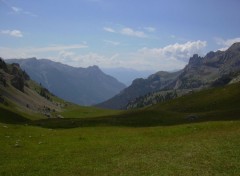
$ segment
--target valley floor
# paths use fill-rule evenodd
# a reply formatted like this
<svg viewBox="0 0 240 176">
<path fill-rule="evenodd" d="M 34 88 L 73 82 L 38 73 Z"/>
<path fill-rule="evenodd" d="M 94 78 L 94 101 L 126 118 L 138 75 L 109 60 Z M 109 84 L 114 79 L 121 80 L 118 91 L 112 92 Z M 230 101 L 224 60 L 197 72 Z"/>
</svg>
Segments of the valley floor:
<svg viewBox="0 0 240 176">
<path fill-rule="evenodd" d="M 18 176 L 23 175 L 27 176 L 34 175 L 44 176 L 56 175 L 60 176 L 79 175 L 150 175 L 221 175 L 239 175 L 240 171 L 240 121 L 218 121 L 214 122 L 207 122 L 186 124 L 171 126 L 145 127 L 115 127 L 107 126 L 89 127 L 66 129 L 56 129 L 44 128 L 32 126 L 0 123 L 0 176 L 14 175 Z"/>
<path fill-rule="evenodd" d="M 237 176 L 240 172 L 240 108 L 240 83 L 231 85 L 205 90 L 139 110 L 123 111 L 104 110 L 91 107 L 81 107 L 74 105 L 68 105 L 60 114 L 65 118 L 50 118 L 37 116 L 33 113 L 26 114 L 11 106 L 0 105 L 0 176 L 33 176 L 54 176 L 85 175 L 89 176 L 116 175 L 145 176 L 154 175 L 178 175 L 183 176 L 202 175 L 206 176 L 210 175 Z"/>
</svg>

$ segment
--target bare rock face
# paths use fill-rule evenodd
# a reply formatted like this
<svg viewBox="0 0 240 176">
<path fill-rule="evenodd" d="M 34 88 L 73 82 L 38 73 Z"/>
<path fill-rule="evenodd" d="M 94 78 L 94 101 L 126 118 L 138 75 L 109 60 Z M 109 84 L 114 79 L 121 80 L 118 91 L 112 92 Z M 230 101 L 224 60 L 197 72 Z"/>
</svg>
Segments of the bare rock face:
<svg viewBox="0 0 240 176">
<path fill-rule="evenodd" d="M 19 64 L 15 63 L 13 63 L 12 65 L 11 63 L 10 71 L 11 69 L 10 74 L 14 77 L 11 80 L 11 85 L 15 87 L 17 89 L 23 92 L 24 92 L 24 90 L 25 82 L 30 79 L 30 78 L 26 72 L 21 69 Z"/>
<path fill-rule="evenodd" d="M 0 69 L 3 69 L 6 73 L 8 70 L 7 65 L 6 64 L 2 58 L 0 56 Z"/>
<path fill-rule="evenodd" d="M 197 55 L 199 54 L 194 54 L 189 60 L 189 66 L 197 66 L 202 63 L 203 58 L 199 56 Z"/>
<path fill-rule="evenodd" d="M 14 77 L 11 81 L 11 85 L 15 87 L 17 89 L 23 92 L 24 92 L 24 81 L 23 77 L 22 77 L 18 75 L 14 76 Z"/>
<path fill-rule="evenodd" d="M 179 77 L 169 88 L 182 89 L 196 88 L 207 87 L 214 85 L 213 83 L 217 81 L 216 85 L 222 84 L 226 84 L 231 81 L 231 80 L 240 70 L 240 43 L 234 43 L 230 48 L 225 51 L 218 51 L 214 52 L 212 51 L 208 53 L 205 57 L 200 57 L 196 54 L 191 57 L 188 64 L 184 69 L 183 73 Z"/>
</svg>

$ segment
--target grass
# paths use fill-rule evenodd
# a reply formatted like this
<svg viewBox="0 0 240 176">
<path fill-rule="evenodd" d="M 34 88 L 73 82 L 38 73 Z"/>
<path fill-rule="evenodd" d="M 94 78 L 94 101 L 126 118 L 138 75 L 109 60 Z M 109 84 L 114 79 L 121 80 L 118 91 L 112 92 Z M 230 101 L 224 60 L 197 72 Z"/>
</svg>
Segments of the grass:
<svg viewBox="0 0 240 176">
<path fill-rule="evenodd" d="M 30 118 L 25 114 L 17 113 L 8 109 L 0 108 L 0 175 L 48 175 L 57 175 L 61 176 L 70 175 L 164 175 L 182 175 L 186 176 L 195 175 L 239 175 L 240 171 L 240 114 L 240 84 L 234 84 L 230 86 L 207 90 L 196 93 L 140 110 L 123 112 L 121 111 L 110 111 L 98 109 L 90 107 L 79 107 L 72 105 L 67 106 L 62 113 L 65 119 L 45 119 L 24 121 Z M 193 115 L 198 118 L 192 120 L 188 119 L 188 115 Z"/>
<path fill-rule="evenodd" d="M 0 124 L 0 144 L 1 148 L 0 153 L 0 175 L 40 175 L 57 175 L 61 176 L 68 175 L 185 175 L 238 175 L 240 172 L 240 139 L 240 121 L 233 122 L 229 121 L 227 122 L 208 122 L 196 124 L 190 124 L 162 127 L 145 127 L 141 128 L 123 127 L 95 127 L 68 129 L 61 129 L 55 130 L 29 126 Z"/>
<path fill-rule="evenodd" d="M 74 107 L 70 108 L 63 112 L 64 116 L 69 118 L 61 119 L 55 119 L 35 121 L 31 124 L 49 128 L 64 128 L 87 127 L 105 126 L 134 127 L 142 127 L 163 126 L 176 125 L 196 122 L 217 121 L 240 120 L 240 83 L 223 87 L 206 90 L 181 97 L 165 103 L 162 103 L 143 109 L 123 112 L 119 111 L 109 111 L 92 108 L 88 108 L 84 107 L 80 108 Z M 192 120 L 188 118 L 191 116 L 197 117 Z"/>
<path fill-rule="evenodd" d="M 114 110 L 109 110 L 103 109 L 92 107 L 87 107 L 74 105 L 70 105 L 60 114 L 64 117 L 69 118 L 90 118 L 104 116 L 109 116 L 118 114 L 122 111 Z"/>
</svg>

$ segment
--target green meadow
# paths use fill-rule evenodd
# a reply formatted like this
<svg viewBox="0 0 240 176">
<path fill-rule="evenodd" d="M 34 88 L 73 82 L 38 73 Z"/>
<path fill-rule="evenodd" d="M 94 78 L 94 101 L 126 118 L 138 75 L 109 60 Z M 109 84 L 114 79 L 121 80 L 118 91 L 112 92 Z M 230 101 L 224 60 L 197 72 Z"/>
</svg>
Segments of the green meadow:
<svg viewBox="0 0 240 176">
<path fill-rule="evenodd" d="M 92 107 L 80 107 L 70 104 L 61 114 L 64 119 L 43 119 L 35 118 L 30 114 L 25 114 L 0 106 L 0 175 L 22 175 L 26 176 L 35 175 L 57 175 L 61 176 L 74 175 L 168 175 L 239 175 L 240 171 L 240 107 L 240 83 L 222 87 L 216 88 L 190 94 L 168 102 L 138 110 L 128 111 L 113 111 L 99 109 Z"/>
</svg>

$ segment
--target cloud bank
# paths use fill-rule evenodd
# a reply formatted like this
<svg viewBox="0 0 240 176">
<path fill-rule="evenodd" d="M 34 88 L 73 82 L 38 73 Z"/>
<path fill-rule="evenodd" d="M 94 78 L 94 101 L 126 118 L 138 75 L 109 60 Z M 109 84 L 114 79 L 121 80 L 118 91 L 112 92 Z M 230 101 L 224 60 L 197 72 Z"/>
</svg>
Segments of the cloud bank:
<svg viewBox="0 0 240 176">
<path fill-rule="evenodd" d="M 1 33 L 2 34 L 8 35 L 14 37 L 18 37 L 19 38 L 23 37 L 23 35 L 21 31 L 19 30 L 2 30 Z"/>
<path fill-rule="evenodd" d="M 81 54 L 81 49 L 89 47 L 83 44 L 69 45 L 60 45 L 44 47 L 36 48 L 24 48 L 20 49 L 6 48 L 0 47 L 0 51 L 3 55 L 2 56 L 6 58 L 25 58 L 34 56 L 40 58 L 44 58 L 44 56 L 49 55 L 45 58 L 73 66 L 80 67 L 87 67 L 93 65 L 97 65 L 103 68 L 121 67 L 138 69 L 139 70 L 151 70 L 158 71 L 163 70 L 170 71 L 183 68 L 187 64 L 188 60 L 194 53 L 201 54 L 203 49 L 207 46 L 207 42 L 198 40 L 199 41 L 191 41 L 181 44 L 177 43 L 163 47 L 159 48 L 141 48 L 133 52 L 129 53 L 115 53 L 111 55 L 106 55 L 92 52 L 84 54 Z"/>
<path fill-rule="evenodd" d="M 146 48 L 146 47 L 139 50 L 139 53 L 147 57 L 162 58 L 174 59 L 182 61 L 187 62 L 190 57 L 194 54 L 199 53 L 197 54 L 202 54 L 203 51 L 201 50 L 204 49 L 206 47 L 207 43 L 206 41 L 202 41 L 198 40 L 199 41 L 194 41 L 192 42 L 190 41 L 183 44 L 175 43 L 176 44 L 166 46 L 162 48 Z"/>
</svg>

